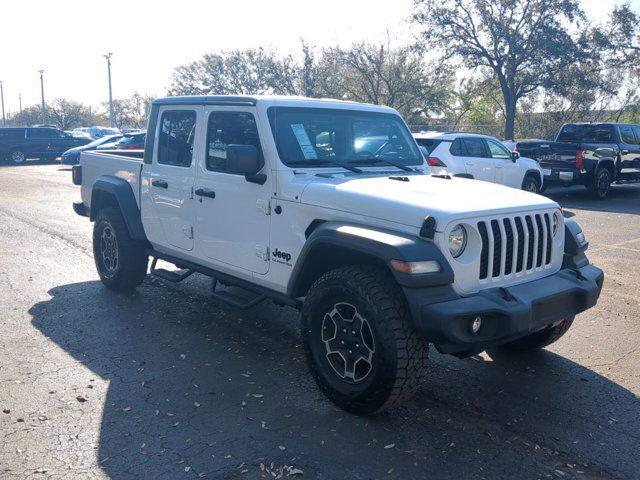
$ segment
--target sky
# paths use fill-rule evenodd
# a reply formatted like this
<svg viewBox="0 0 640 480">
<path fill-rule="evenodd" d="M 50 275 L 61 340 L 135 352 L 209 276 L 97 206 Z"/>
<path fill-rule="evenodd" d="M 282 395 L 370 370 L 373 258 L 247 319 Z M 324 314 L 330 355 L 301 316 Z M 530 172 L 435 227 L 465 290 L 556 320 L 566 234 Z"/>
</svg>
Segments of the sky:
<svg viewBox="0 0 640 480">
<path fill-rule="evenodd" d="M 268 47 L 282 54 L 298 51 L 301 37 L 315 46 L 346 45 L 363 40 L 377 42 L 389 38 L 397 44 L 410 42 L 413 34 L 406 22 L 412 11 L 413 0 L 326 0 L 311 2 L 307 0 L 110 0 L 103 2 L 80 0 L 2 0 L 2 32 L 0 42 L 0 79 L 3 83 L 6 112 L 18 111 L 18 94 L 22 94 L 22 106 L 40 103 L 39 69 L 43 69 L 46 100 L 63 97 L 97 106 L 108 99 L 107 66 L 103 54 L 112 53 L 113 98 L 127 97 L 135 91 L 160 96 L 165 94 L 174 67 L 197 59 L 205 53 L 233 49 Z M 581 0 L 585 9 L 594 20 L 602 20 L 619 0 Z M 640 0 L 630 0 L 634 6 L 640 10 Z"/>
</svg>

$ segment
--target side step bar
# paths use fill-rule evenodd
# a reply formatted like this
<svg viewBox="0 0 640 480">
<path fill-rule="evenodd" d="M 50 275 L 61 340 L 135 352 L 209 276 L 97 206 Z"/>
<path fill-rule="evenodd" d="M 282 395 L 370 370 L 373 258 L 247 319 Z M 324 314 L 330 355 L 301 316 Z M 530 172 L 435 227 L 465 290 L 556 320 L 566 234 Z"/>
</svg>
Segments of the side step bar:
<svg viewBox="0 0 640 480">
<path fill-rule="evenodd" d="M 178 283 L 184 280 L 193 274 L 196 270 L 188 269 L 184 269 L 178 272 L 171 271 L 161 268 L 157 270 L 156 266 L 158 258 L 154 257 L 151 265 L 150 272 L 153 275 L 167 281 L 174 283 Z"/>
<path fill-rule="evenodd" d="M 245 310 L 249 309 L 267 299 L 267 295 L 249 291 L 242 288 L 240 292 L 226 291 L 216 291 L 217 284 L 217 280 L 214 276 L 212 279 L 212 297 L 216 300 L 228 305 L 236 309 Z"/>
</svg>

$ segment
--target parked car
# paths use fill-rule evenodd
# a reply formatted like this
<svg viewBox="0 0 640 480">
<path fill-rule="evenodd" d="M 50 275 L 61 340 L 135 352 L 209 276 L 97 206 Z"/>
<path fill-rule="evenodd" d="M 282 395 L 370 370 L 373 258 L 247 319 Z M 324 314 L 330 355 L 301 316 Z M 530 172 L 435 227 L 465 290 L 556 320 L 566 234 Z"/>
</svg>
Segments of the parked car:
<svg viewBox="0 0 640 480">
<path fill-rule="evenodd" d="M 71 131 L 64 131 L 65 133 L 70 135 L 74 137 L 75 138 L 84 138 L 91 139 L 91 137 L 88 133 L 80 131 L 76 131 L 75 130 Z"/>
<path fill-rule="evenodd" d="M 61 157 L 61 163 L 67 165 L 74 165 L 79 163 L 80 156 L 81 152 L 85 151 L 94 150 L 99 147 L 115 143 L 121 139 L 123 135 L 111 135 L 107 136 L 104 136 L 85 145 L 72 148 L 63 153 Z"/>
<path fill-rule="evenodd" d="M 433 173 L 440 174 L 448 174 L 502 184 L 510 187 L 522 189 L 538 194 L 542 190 L 543 180 L 542 170 L 537 162 L 529 158 L 522 157 L 517 153 L 511 151 L 495 138 L 490 136 L 462 133 L 453 133 L 431 134 L 413 134 L 417 142 L 423 149 L 423 153 Z"/>
<path fill-rule="evenodd" d="M 640 182 L 640 126 L 631 124 L 607 123 L 573 123 L 562 126 L 557 135 L 555 142 L 545 141 L 518 142 L 516 148 L 520 154 L 537 160 L 543 169 L 546 185 L 556 184 L 569 185 L 584 185 L 597 200 L 607 198 L 612 183 Z"/>
<path fill-rule="evenodd" d="M 502 143 L 511 151 L 517 151 L 517 144 L 520 142 L 544 142 L 544 140 L 538 139 L 516 139 L 512 140 L 504 140 Z"/>
<path fill-rule="evenodd" d="M 145 140 L 146 136 L 146 132 L 139 132 L 141 133 L 128 134 L 122 135 L 120 140 L 114 143 L 110 143 L 98 147 L 97 150 L 107 150 L 111 149 L 120 150 L 140 150 L 144 149 Z"/>
<path fill-rule="evenodd" d="M 92 139 L 96 139 L 106 135 L 110 135 L 121 134 L 120 130 L 116 128 L 96 126 L 91 127 L 80 127 L 73 130 L 75 131 L 84 132 L 90 135 Z"/>
<path fill-rule="evenodd" d="M 42 127 L 24 127 L 19 128 L 0 128 L 0 159 L 4 158 L 13 163 L 18 164 L 23 162 L 29 158 L 54 159 L 70 148 L 87 144 L 92 140 L 85 138 L 76 138 L 56 128 Z"/>
<path fill-rule="evenodd" d="M 428 167 L 400 114 L 392 108 L 338 101 L 275 97 L 200 96 L 163 98 L 152 102 L 147 147 L 134 159 L 122 152 L 99 150 L 81 153 L 81 164 L 73 167 L 73 182 L 80 186 L 81 200 L 72 204 L 75 212 L 93 221 L 93 252 L 99 277 L 108 289 L 129 292 L 141 284 L 149 271 L 166 282 L 180 282 L 196 271 L 213 278 L 212 299 L 238 309 L 248 309 L 267 299 L 301 310 L 301 337 L 309 368 L 321 391 L 341 408 L 356 414 L 370 414 L 399 404 L 416 392 L 425 376 L 430 342 L 441 352 L 467 358 L 491 347 L 515 352 L 540 349 L 558 340 L 570 328 L 575 315 L 596 305 L 605 275 L 584 255 L 588 245 L 578 224 L 564 218 L 559 205 L 548 198 L 495 184 L 454 177 L 429 175 Z M 180 271 L 157 268 L 158 258 L 175 265 Z M 376 151 L 355 150 L 360 143 L 378 146 Z M 216 289 L 218 282 L 235 287 L 232 291 Z"/>
</svg>

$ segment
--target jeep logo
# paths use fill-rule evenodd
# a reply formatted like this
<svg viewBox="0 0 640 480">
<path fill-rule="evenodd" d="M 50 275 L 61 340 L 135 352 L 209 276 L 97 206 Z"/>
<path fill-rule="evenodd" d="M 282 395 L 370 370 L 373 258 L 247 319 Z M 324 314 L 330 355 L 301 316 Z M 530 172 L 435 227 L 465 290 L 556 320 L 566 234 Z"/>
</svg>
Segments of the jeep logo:
<svg viewBox="0 0 640 480">
<path fill-rule="evenodd" d="M 288 263 L 291 259 L 292 258 L 291 254 L 284 252 L 280 251 L 276 247 L 273 252 L 273 256 L 281 259 Z"/>
</svg>

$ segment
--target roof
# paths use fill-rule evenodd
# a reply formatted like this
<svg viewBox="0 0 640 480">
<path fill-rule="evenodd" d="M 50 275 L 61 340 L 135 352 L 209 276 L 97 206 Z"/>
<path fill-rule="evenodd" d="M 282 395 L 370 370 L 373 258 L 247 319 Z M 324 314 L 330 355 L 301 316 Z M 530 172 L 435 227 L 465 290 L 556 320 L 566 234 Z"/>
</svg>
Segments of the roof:
<svg viewBox="0 0 640 480">
<path fill-rule="evenodd" d="M 389 107 L 328 98 L 313 98 L 297 96 L 265 95 L 244 96 L 242 95 L 208 95 L 206 96 L 179 96 L 160 98 L 153 101 L 153 105 L 226 105 L 249 106 L 255 106 L 260 103 L 265 103 L 273 105 L 278 104 L 281 106 L 291 106 L 305 104 L 308 106 L 320 106 L 324 107 L 333 106 L 340 108 L 344 108 L 348 106 L 379 111 L 392 112 L 396 111 Z"/>
<path fill-rule="evenodd" d="M 470 133 L 458 132 L 432 132 L 428 133 L 413 133 L 414 138 L 419 139 L 425 139 L 448 140 L 454 140 L 458 138 L 464 137 L 491 138 L 493 139 L 493 137 L 486 135 Z"/>
</svg>

